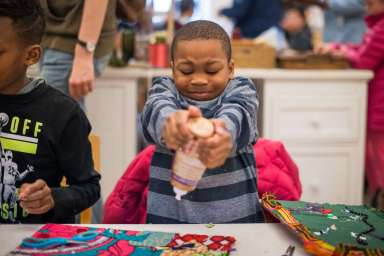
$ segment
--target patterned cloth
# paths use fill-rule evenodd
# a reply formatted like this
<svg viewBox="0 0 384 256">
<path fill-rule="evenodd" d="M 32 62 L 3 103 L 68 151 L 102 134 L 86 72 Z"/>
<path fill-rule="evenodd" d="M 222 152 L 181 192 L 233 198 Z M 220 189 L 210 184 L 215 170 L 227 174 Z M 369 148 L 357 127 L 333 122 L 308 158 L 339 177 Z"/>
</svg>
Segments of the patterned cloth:
<svg viewBox="0 0 384 256">
<path fill-rule="evenodd" d="M 323 204 L 295 201 L 297 202 L 276 200 L 274 196 L 270 194 L 264 194 L 262 200 L 263 207 L 267 210 L 280 221 L 296 232 L 303 242 L 305 250 L 311 254 L 320 255 L 384 255 L 384 211 L 378 210 L 364 206 L 352 206 L 337 204 Z"/>
<path fill-rule="evenodd" d="M 10 253 L 13 255 L 78 255 L 88 255 L 86 256 L 98 255 L 109 256 L 114 255 L 137 256 L 154 256 L 158 255 L 167 256 L 187 255 L 204 256 L 222 256 L 229 255 L 235 242 L 235 238 L 230 236 L 214 236 L 191 234 L 184 234 L 159 232 L 114 230 L 113 229 L 95 228 L 55 224 L 46 224 L 36 232 L 33 236 L 35 238 L 49 239 L 54 238 L 64 238 L 71 239 L 77 235 L 86 232 L 96 232 L 101 233 L 84 244 L 67 244 L 59 246 L 53 246 L 45 248 L 33 249 L 23 245 L 23 243 Z"/>
</svg>

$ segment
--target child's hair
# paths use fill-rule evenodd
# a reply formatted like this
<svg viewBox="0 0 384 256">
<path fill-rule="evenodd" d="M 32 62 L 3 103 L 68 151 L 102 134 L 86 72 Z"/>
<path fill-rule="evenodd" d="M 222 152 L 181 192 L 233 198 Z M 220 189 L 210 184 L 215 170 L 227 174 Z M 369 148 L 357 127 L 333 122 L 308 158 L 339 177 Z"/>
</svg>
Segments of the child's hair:
<svg viewBox="0 0 384 256">
<path fill-rule="evenodd" d="M 24 43 L 29 44 L 40 44 L 45 28 L 45 24 L 43 16 L 43 12 L 38 0 L 0 0 L 0 17 L 7 17 L 11 19 L 13 27 L 18 36 Z"/>
<path fill-rule="evenodd" d="M 182 0 L 180 4 L 180 12 L 183 13 L 187 12 L 194 9 L 194 0 Z"/>
<path fill-rule="evenodd" d="M 296 10 L 304 20 L 306 19 L 305 10 L 305 9 L 304 5 L 303 5 L 299 3 L 292 3 L 284 5 L 284 11 Z"/>
<path fill-rule="evenodd" d="M 206 40 L 218 40 L 221 44 L 226 55 L 228 61 L 230 61 L 232 53 L 230 39 L 227 33 L 222 27 L 215 23 L 210 21 L 204 20 L 197 20 L 186 24 L 177 31 L 173 39 L 171 47 L 171 59 L 173 62 L 174 58 L 175 52 L 178 42 L 184 40 L 186 41 L 199 39 Z"/>
</svg>

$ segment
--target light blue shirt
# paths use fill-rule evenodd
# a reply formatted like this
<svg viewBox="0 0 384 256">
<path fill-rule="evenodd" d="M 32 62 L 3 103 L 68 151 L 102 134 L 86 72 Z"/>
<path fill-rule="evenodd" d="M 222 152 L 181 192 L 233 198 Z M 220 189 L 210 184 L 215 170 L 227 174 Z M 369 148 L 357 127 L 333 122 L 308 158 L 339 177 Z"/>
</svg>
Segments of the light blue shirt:
<svg viewBox="0 0 384 256">
<path fill-rule="evenodd" d="M 327 42 L 352 43 L 360 43 L 364 34 L 366 30 L 366 27 L 364 19 L 365 14 L 363 0 L 329 0 L 329 9 L 325 13 L 325 22 L 324 41 Z"/>
</svg>

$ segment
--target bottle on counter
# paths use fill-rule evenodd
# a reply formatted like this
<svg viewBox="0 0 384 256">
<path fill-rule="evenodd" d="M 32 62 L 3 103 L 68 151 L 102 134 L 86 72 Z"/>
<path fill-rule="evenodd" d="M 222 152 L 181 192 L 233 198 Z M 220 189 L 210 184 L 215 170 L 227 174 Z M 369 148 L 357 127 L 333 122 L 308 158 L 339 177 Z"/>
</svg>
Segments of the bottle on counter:
<svg viewBox="0 0 384 256">
<path fill-rule="evenodd" d="M 206 170 L 206 166 L 201 162 L 197 153 L 198 142 L 196 141 L 200 138 L 207 138 L 213 135 L 214 131 L 214 127 L 211 121 L 207 119 L 203 118 L 192 118 L 188 123 L 188 127 L 195 137 L 193 140 L 188 143 L 181 149 L 177 150 L 173 164 L 171 179 L 171 183 L 173 187 L 173 191 L 175 192 L 175 197 L 177 200 L 181 200 L 181 197 L 194 190 Z"/>
</svg>

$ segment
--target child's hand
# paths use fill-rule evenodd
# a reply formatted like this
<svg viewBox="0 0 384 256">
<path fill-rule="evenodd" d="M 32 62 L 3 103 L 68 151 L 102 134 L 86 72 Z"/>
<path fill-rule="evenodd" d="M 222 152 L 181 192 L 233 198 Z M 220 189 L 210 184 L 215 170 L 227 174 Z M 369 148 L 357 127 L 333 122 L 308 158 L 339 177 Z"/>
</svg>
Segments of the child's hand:
<svg viewBox="0 0 384 256">
<path fill-rule="evenodd" d="M 324 45 L 319 45 L 316 47 L 315 48 L 314 52 L 320 54 L 330 54 L 337 57 L 344 57 L 346 56 L 348 51 L 348 47 L 341 45 L 336 46 L 331 44 L 322 44 Z"/>
<path fill-rule="evenodd" d="M 340 46 L 339 48 L 335 49 L 332 51 L 332 55 L 338 57 L 346 57 L 348 50 L 348 48 L 344 46 Z"/>
<path fill-rule="evenodd" d="M 214 135 L 206 139 L 199 140 L 199 145 L 198 152 L 200 160 L 204 163 L 206 167 L 210 169 L 218 167 L 223 165 L 228 157 L 233 147 L 230 133 L 226 130 L 225 123 L 221 120 L 214 119 L 210 121 L 212 121 L 214 125 L 215 129 Z"/>
<path fill-rule="evenodd" d="M 176 150 L 183 146 L 192 139 L 193 139 L 193 135 L 190 131 L 187 126 L 187 122 L 189 118 L 201 117 L 202 114 L 199 108 L 193 106 L 189 106 L 188 110 L 180 110 L 176 112 L 167 118 L 163 131 L 162 136 L 164 140 L 167 147 L 171 149 Z"/>
<path fill-rule="evenodd" d="M 319 54 L 328 54 L 332 53 L 332 48 L 330 44 L 320 44 L 316 46 L 315 45 L 314 52 L 314 53 Z"/>
<path fill-rule="evenodd" d="M 39 179 L 32 183 L 25 183 L 21 185 L 19 196 L 20 201 L 20 206 L 25 209 L 28 213 L 35 214 L 43 214 L 47 212 L 54 207 L 54 201 L 52 195 L 51 190 L 43 179 Z"/>
</svg>

